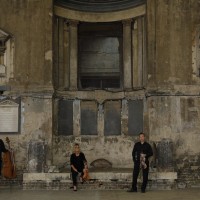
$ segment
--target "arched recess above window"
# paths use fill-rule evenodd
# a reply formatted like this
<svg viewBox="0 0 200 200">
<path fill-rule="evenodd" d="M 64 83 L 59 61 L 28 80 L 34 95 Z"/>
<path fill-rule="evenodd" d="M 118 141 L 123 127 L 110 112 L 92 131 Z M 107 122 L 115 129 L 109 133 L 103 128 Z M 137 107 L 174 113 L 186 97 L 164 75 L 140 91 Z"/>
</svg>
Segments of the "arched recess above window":
<svg viewBox="0 0 200 200">
<path fill-rule="evenodd" d="M 110 12 L 90 12 L 75 10 L 56 4 L 54 4 L 54 37 L 54 85 L 56 89 L 64 91 L 89 90 L 107 90 L 120 91 L 124 90 L 128 91 L 135 90 L 143 90 L 146 84 L 146 4 L 144 3 L 127 9 Z"/>
<path fill-rule="evenodd" d="M 140 4 L 136 5 L 137 6 L 132 6 L 126 9 L 112 11 L 102 12 L 95 12 L 93 9 L 93 12 L 89 12 L 80 10 L 75 10 L 71 8 L 60 5 L 55 3 L 54 8 L 54 15 L 58 17 L 64 18 L 77 21 L 90 22 L 95 22 L 93 23 L 100 22 L 111 22 L 124 20 L 132 18 L 135 18 L 139 16 L 145 15 L 146 11 L 146 5 L 145 1 L 141 1 Z"/>
<path fill-rule="evenodd" d="M 145 3 L 147 1 L 145 0 L 92 0 L 94 1 L 88 0 L 56 0 L 55 3 L 57 5 L 62 7 L 67 8 L 74 10 L 80 11 L 91 12 L 99 12 L 103 13 L 104 12 L 108 12 L 119 11 L 129 9 L 140 5 Z"/>
</svg>

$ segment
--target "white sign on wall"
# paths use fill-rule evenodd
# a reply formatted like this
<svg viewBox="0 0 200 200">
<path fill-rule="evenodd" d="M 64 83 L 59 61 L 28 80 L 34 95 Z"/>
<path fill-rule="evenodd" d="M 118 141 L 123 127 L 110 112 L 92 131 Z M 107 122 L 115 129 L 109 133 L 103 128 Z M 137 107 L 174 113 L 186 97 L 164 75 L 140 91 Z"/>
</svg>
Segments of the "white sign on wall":
<svg viewBox="0 0 200 200">
<path fill-rule="evenodd" d="M 13 132 L 11 133 L 18 132 L 19 128 L 19 104 L 18 104 L 14 102 L 9 100 L 5 100 L 5 101 L 0 102 L 0 132 L 6 133 Z"/>
</svg>

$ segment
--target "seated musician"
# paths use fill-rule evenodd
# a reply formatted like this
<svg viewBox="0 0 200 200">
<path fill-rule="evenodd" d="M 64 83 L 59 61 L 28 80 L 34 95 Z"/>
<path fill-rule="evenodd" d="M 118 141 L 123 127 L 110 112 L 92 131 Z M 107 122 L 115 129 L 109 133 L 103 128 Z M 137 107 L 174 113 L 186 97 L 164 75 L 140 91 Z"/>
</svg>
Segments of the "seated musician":
<svg viewBox="0 0 200 200">
<path fill-rule="evenodd" d="M 76 191 L 77 191 L 77 178 L 80 177 L 80 181 L 83 182 L 84 179 L 88 178 L 88 177 L 87 173 L 88 175 L 87 161 L 84 154 L 80 151 L 80 147 L 79 144 L 76 143 L 74 146 L 74 153 L 71 155 L 70 160 L 71 169 L 73 185 L 73 190 Z"/>
</svg>

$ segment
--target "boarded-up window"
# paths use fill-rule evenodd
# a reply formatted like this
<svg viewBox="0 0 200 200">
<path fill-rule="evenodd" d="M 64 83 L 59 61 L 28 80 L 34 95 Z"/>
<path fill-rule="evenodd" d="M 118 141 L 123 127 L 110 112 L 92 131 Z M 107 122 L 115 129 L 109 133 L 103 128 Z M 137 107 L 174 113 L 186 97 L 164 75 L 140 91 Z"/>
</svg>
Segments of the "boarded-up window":
<svg viewBox="0 0 200 200">
<path fill-rule="evenodd" d="M 81 135 L 97 135 L 97 104 L 95 102 L 89 101 L 81 102 Z"/>
<path fill-rule="evenodd" d="M 73 101 L 71 100 L 59 100 L 58 109 L 58 135 L 73 135 Z"/>
<path fill-rule="evenodd" d="M 143 131 L 143 100 L 141 99 L 137 99 L 139 100 L 129 100 L 128 103 L 128 134 L 131 135 L 137 135 L 141 132 Z"/>
<path fill-rule="evenodd" d="M 90 88 L 120 88 L 120 80 L 122 60 L 122 23 L 117 22 L 115 23 L 80 23 L 79 28 L 78 36 L 78 40 L 79 56 L 78 55 L 79 63 L 79 85 L 81 89 Z"/>
<path fill-rule="evenodd" d="M 120 135 L 121 133 L 121 102 L 119 101 L 108 101 L 105 103 L 104 110 L 104 133 L 106 136 L 113 135 Z"/>
</svg>

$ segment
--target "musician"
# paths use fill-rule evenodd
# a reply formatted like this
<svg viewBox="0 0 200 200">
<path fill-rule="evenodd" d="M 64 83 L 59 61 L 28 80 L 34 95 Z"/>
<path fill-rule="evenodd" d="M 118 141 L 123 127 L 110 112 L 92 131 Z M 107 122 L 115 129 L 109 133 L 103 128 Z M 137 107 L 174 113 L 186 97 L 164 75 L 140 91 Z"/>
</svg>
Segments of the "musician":
<svg viewBox="0 0 200 200">
<path fill-rule="evenodd" d="M 80 178 L 81 182 L 82 182 L 84 171 L 84 169 L 87 169 L 87 161 L 85 157 L 84 152 L 83 154 L 80 150 L 80 148 L 79 144 L 76 143 L 74 146 L 74 153 L 71 155 L 70 160 L 71 169 L 73 184 L 73 190 L 76 191 L 77 191 L 77 177 L 80 176 Z"/>
<path fill-rule="evenodd" d="M 145 142 L 145 135 L 144 133 L 140 133 L 139 136 L 139 142 L 135 143 L 132 153 L 134 164 L 133 176 L 132 187 L 128 192 L 137 192 L 137 181 L 140 169 L 142 170 L 143 174 L 143 182 L 141 188 L 141 192 L 144 193 L 145 193 L 146 185 L 147 187 L 149 168 L 149 162 L 148 158 L 153 155 L 153 152 L 151 147 L 149 143 Z"/>
<path fill-rule="evenodd" d="M 2 165 L 2 152 L 7 152 L 7 148 L 6 150 L 4 143 L 2 139 L 0 139 L 0 175 L 1 177 Z"/>
</svg>

